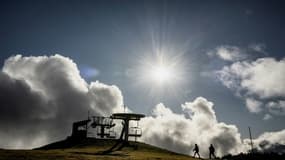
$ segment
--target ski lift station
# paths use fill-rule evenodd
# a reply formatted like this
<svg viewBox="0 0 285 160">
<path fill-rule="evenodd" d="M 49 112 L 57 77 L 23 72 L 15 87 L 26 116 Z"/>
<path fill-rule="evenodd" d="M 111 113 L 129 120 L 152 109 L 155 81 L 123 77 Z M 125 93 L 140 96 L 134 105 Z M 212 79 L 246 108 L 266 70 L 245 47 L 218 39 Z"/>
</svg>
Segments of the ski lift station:
<svg viewBox="0 0 285 160">
<path fill-rule="evenodd" d="M 86 138 L 107 139 L 116 139 L 116 138 L 125 144 L 128 144 L 129 138 L 133 137 L 136 142 L 138 138 L 142 136 L 142 130 L 139 125 L 139 123 L 140 119 L 145 117 L 146 116 L 142 114 L 130 113 L 115 113 L 108 117 L 98 116 L 87 117 L 89 118 L 86 120 L 74 122 L 72 128 L 72 133 L 70 137 L 73 140 L 81 140 Z M 115 125 L 120 125 L 122 126 L 116 128 L 121 128 L 121 131 L 115 130 Z M 136 124 L 134 125 L 129 125 L 131 124 Z M 120 136 L 118 135 L 119 133 L 120 131 Z M 116 120 L 117 123 L 115 123 Z"/>
</svg>

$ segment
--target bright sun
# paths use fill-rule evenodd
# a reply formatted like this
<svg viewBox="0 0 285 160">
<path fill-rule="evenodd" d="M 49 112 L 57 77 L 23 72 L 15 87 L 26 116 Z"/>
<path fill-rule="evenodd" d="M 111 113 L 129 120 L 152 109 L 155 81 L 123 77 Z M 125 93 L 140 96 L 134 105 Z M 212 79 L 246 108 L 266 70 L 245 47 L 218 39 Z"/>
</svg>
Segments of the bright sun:
<svg viewBox="0 0 285 160">
<path fill-rule="evenodd" d="M 160 65 L 152 67 L 150 75 L 153 80 L 159 84 L 161 84 L 171 81 L 173 74 L 171 68 L 168 67 L 163 65 Z"/>
<path fill-rule="evenodd" d="M 141 67 L 136 71 L 138 72 L 129 72 L 131 76 L 131 74 L 136 75 L 137 81 L 138 83 L 142 83 L 147 84 L 147 86 L 151 88 L 151 92 L 153 93 L 157 93 L 161 91 L 163 92 L 167 90 L 168 91 L 172 90 L 170 91 L 178 90 L 180 86 L 184 84 L 185 81 L 184 76 L 185 75 L 184 68 L 184 64 L 180 57 L 168 57 L 164 54 L 162 54 L 152 57 L 144 57 L 140 63 L 142 64 L 137 66 Z"/>
</svg>

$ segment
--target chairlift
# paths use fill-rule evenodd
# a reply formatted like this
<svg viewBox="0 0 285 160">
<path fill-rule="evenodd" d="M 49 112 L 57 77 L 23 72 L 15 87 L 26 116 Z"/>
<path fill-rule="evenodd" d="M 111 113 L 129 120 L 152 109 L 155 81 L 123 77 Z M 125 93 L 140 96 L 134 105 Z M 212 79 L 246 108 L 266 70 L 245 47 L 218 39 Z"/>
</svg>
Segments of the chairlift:
<svg viewBox="0 0 285 160">
<path fill-rule="evenodd" d="M 91 126 L 96 129 L 96 138 L 97 136 L 101 138 L 107 137 L 105 138 L 115 137 L 114 133 L 111 133 L 110 130 L 112 128 L 115 126 L 115 122 L 114 124 L 113 121 L 110 117 L 103 117 L 97 116 L 93 116 L 93 124 L 92 122 Z"/>
<path fill-rule="evenodd" d="M 129 135 L 131 137 L 135 137 L 135 142 L 137 137 L 141 137 L 142 135 L 142 130 L 139 126 L 139 121 L 137 121 L 137 126 L 131 127 L 130 126 Z"/>
<path fill-rule="evenodd" d="M 94 129 L 95 128 L 100 124 L 100 120 L 98 119 L 101 117 L 97 117 L 93 116 L 92 119 L 93 117 L 93 121 L 91 125 Z"/>
<path fill-rule="evenodd" d="M 111 139 L 116 138 L 116 133 L 114 129 L 114 127 L 110 128 L 109 129 L 109 135 L 106 137 L 111 138 L 113 138 Z"/>
</svg>

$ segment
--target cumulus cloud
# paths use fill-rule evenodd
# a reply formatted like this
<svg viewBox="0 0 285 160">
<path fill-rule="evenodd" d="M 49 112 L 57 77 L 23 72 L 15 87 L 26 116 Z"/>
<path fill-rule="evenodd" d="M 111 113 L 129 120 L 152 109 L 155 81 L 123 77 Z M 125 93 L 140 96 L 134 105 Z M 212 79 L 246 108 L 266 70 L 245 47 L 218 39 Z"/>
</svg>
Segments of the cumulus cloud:
<svg viewBox="0 0 285 160">
<path fill-rule="evenodd" d="M 273 58 L 267 58 L 260 58 L 255 61 L 249 62 L 248 61 L 236 62 L 229 66 L 225 66 L 222 70 L 216 72 L 220 80 L 229 88 L 238 88 L 246 90 L 248 94 L 254 94 L 262 98 L 268 98 L 276 96 L 285 96 L 285 84 L 284 86 L 285 78 L 285 57 L 279 61 Z"/>
<path fill-rule="evenodd" d="M 279 60 L 269 57 L 264 58 L 259 58 L 253 61 L 243 61 L 235 62 L 228 66 L 224 66 L 222 69 L 215 72 L 217 78 L 221 81 L 223 85 L 232 90 L 239 96 L 245 99 L 246 105 L 250 111 L 256 113 L 261 111 L 264 104 L 273 99 L 273 102 L 267 104 L 269 111 L 273 114 L 278 115 L 282 115 L 278 113 L 277 114 L 276 110 L 283 111 L 283 106 L 282 100 L 285 96 L 285 84 L 284 86 L 285 78 L 285 58 Z"/>
<path fill-rule="evenodd" d="M 285 115 L 285 102 L 284 100 L 280 100 L 275 102 L 274 101 L 268 102 L 266 106 L 272 114 L 279 115 Z"/>
<path fill-rule="evenodd" d="M 79 120 L 86 119 L 88 110 L 93 115 L 102 115 L 107 116 L 114 112 L 122 112 L 123 97 L 119 88 L 113 85 L 108 85 L 98 82 L 93 82 L 87 83 L 81 76 L 76 64 L 71 59 L 58 55 L 51 56 L 25 57 L 18 55 L 6 60 L 0 74 L 0 133 L 1 141 L 0 146 L 3 148 L 33 148 L 54 141 L 63 139 L 70 134 L 72 122 Z M 218 121 L 214 109 L 214 104 L 203 97 L 198 97 L 192 102 L 187 102 L 181 106 L 182 114 L 175 113 L 169 108 L 159 103 L 153 110 L 152 115 L 143 119 L 141 123 L 143 130 L 143 134 L 142 141 L 189 155 L 195 143 L 199 144 L 201 148 L 201 155 L 207 156 L 209 143 L 213 143 L 217 150 L 217 155 L 221 155 L 230 153 L 234 154 L 247 150 L 247 146 L 243 146 L 243 141 L 240 137 L 240 133 L 235 125 L 231 125 Z M 283 141 L 277 141 L 278 138 L 282 138 L 284 130 L 280 133 L 270 133 L 271 137 L 265 135 L 255 141 L 257 145 L 262 140 L 268 140 L 273 147 L 275 143 L 285 144 Z M 273 101 L 266 105 L 273 110 L 283 105 L 284 101 Z"/>
<path fill-rule="evenodd" d="M 219 122 L 214 111 L 214 103 L 202 97 L 198 97 L 192 102 L 187 102 L 181 106 L 183 112 L 180 114 L 173 112 L 172 110 L 161 103 L 155 106 L 152 112 L 152 115 L 141 120 L 141 125 L 143 129 L 143 135 L 141 140 L 147 143 L 162 147 L 174 151 L 186 154 L 193 154 L 192 149 L 194 148 L 194 144 L 198 144 L 200 147 L 200 154 L 204 157 L 208 157 L 208 148 L 210 144 L 214 145 L 219 156 L 227 154 L 236 154 L 242 152 L 247 153 L 250 149 L 250 139 L 242 139 L 237 127 L 234 125 Z M 255 139 L 253 139 L 254 147 L 258 152 L 280 152 L 285 153 L 285 130 L 274 132 L 265 132 Z M 272 117 L 268 114 L 265 119 L 269 119 Z"/>
<path fill-rule="evenodd" d="M 192 102 L 185 103 L 182 107 L 184 114 L 179 114 L 175 113 L 168 108 L 160 104 L 155 108 L 152 116 L 145 119 L 147 126 L 146 134 L 143 138 L 145 141 L 179 152 L 188 154 L 192 151 L 187 149 L 195 147 L 193 145 L 196 143 L 205 148 L 201 152 L 203 156 L 207 156 L 207 147 L 211 143 L 216 146 L 218 154 L 222 155 L 230 153 L 233 154 L 241 152 L 247 152 L 250 148 L 249 143 L 249 139 L 241 139 L 239 132 L 236 126 L 223 123 L 224 122 L 218 122 L 213 108 L 214 104 L 203 97 L 198 97 Z M 254 147 L 261 152 L 270 152 L 285 153 L 285 129 L 280 131 L 272 132 L 265 132 L 255 139 L 253 139 Z M 267 113 L 266 119 L 270 119 L 272 117 Z M 162 124 L 160 127 L 156 126 Z"/>
<path fill-rule="evenodd" d="M 58 55 L 50 56 L 28 57 L 24 57 L 17 55 L 6 60 L 0 74 L 0 99 L 1 103 L 0 112 L 0 123 L 1 147 L 6 148 L 30 148 L 42 145 L 45 143 L 61 139 L 70 134 L 72 121 L 86 119 L 88 110 L 94 115 L 110 115 L 113 111 L 120 110 L 123 103 L 122 93 L 117 86 L 112 86 L 97 82 L 86 83 L 81 77 L 76 64 L 69 58 Z"/>
<path fill-rule="evenodd" d="M 153 110 L 152 115 L 143 119 L 141 123 L 143 128 L 143 135 L 142 140 L 148 143 L 152 144 L 175 151 L 187 154 L 192 154 L 192 150 L 196 142 L 201 148 L 201 153 L 204 157 L 208 155 L 208 148 L 211 143 L 216 147 L 217 153 L 219 156 L 229 153 L 238 153 L 244 150 L 238 129 L 235 125 L 231 125 L 220 122 L 217 120 L 215 112 L 213 108 L 214 104 L 206 99 L 202 97 L 198 97 L 192 102 L 187 102 L 181 106 L 183 111 L 183 114 L 174 113 L 171 109 L 167 107 L 162 104 L 157 105 Z"/>
<path fill-rule="evenodd" d="M 240 48 L 235 46 L 223 45 L 218 47 L 213 51 L 208 52 L 207 54 L 212 57 L 215 56 L 223 60 L 228 61 L 237 61 L 242 60 L 247 58 L 247 55 L 244 53 L 242 52 L 245 52 L 240 49 Z"/>
<path fill-rule="evenodd" d="M 253 113 L 258 113 L 262 111 L 262 102 L 256 100 L 252 98 L 246 98 L 245 103 L 246 101 L 246 105 L 249 111 Z"/>
<path fill-rule="evenodd" d="M 285 130 L 280 130 L 282 131 L 272 132 L 267 132 L 262 134 L 257 138 L 253 140 L 254 146 L 258 151 L 263 152 L 269 152 L 285 153 Z M 246 139 L 247 143 L 249 143 L 249 139 Z"/>
</svg>

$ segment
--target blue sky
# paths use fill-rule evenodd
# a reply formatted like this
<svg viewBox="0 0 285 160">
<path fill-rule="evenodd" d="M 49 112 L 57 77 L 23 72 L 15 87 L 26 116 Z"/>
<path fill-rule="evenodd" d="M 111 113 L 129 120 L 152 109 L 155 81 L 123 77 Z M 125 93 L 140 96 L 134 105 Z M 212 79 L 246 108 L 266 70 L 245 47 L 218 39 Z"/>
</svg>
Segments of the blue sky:
<svg viewBox="0 0 285 160">
<path fill-rule="evenodd" d="M 117 85 L 123 93 L 125 104 L 135 112 L 150 114 L 152 107 L 161 102 L 176 112 L 181 112 L 180 105 L 188 101 L 192 101 L 197 97 L 202 96 L 213 102 L 216 113 L 219 121 L 237 125 L 243 137 L 248 137 L 247 127 L 251 126 L 253 130 L 253 135 L 256 136 L 266 131 L 277 131 L 285 128 L 283 124 L 285 119 L 284 115 L 269 114 L 273 117 L 268 120 L 262 120 L 267 112 L 252 113 L 247 109 L 244 98 L 237 95 L 236 90 L 228 88 L 211 73 L 236 62 L 228 61 L 218 56 L 218 47 L 224 47 L 230 52 L 232 47 L 238 48 L 238 53 L 245 54 L 245 58 L 238 61 L 254 61 L 259 58 L 266 57 L 274 58 L 278 61 L 284 58 L 285 26 L 285 15 L 284 10 L 285 4 L 281 1 L 172 1 L 52 1 L 0 1 L 0 60 L 2 65 L 7 58 L 13 55 L 20 54 L 27 56 L 52 55 L 57 53 L 70 58 L 77 64 L 83 77 L 89 82 L 98 80 L 103 83 Z M 148 94 L 155 84 L 138 83 L 137 75 L 148 77 L 137 68 L 144 68 L 144 63 L 140 63 L 149 59 L 156 59 L 158 53 L 154 50 L 159 50 L 166 57 L 170 57 L 168 61 L 174 61 L 175 57 L 179 57 L 183 72 L 183 83 L 174 86 L 170 83 L 162 88 L 163 91 L 155 91 L 151 94 Z M 266 99 L 259 100 L 264 104 L 271 100 L 284 100 L 283 96 L 274 96 Z M 261 48 L 254 51 L 253 46 Z M 281 85 L 285 83 L 277 82 Z"/>
</svg>

